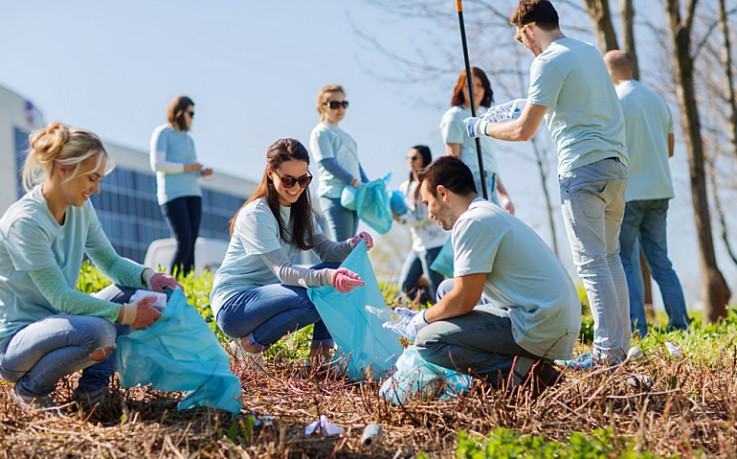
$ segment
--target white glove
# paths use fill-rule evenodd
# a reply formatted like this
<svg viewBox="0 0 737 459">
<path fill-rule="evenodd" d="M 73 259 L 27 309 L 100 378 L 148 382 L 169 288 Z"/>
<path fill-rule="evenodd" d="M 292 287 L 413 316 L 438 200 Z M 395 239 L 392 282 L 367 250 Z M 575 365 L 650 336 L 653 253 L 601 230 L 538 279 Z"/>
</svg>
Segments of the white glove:
<svg viewBox="0 0 737 459">
<path fill-rule="evenodd" d="M 486 136 L 486 127 L 490 122 L 484 118 L 473 117 L 469 117 L 463 120 L 466 127 L 468 135 L 473 138 L 484 136 Z"/>
<path fill-rule="evenodd" d="M 411 317 L 406 312 L 413 312 L 403 308 L 396 308 L 395 312 L 401 315 L 405 316 L 403 320 L 397 323 L 386 322 L 382 324 L 382 327 L 410 340 L 414 340 L 421 329 L 428 325 L 428 324 L 424 317 L 425 310 L 415 313 Z"/>
</svg>

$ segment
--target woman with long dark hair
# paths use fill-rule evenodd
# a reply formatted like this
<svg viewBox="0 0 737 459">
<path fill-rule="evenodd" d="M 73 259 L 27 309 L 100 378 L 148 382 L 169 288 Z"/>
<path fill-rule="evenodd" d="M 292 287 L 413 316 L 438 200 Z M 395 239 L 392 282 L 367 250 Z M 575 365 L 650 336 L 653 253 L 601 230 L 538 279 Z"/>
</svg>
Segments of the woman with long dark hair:
<svg viewBox="0 0 737 459">
<path fill-rule="evenodd" d="M 328 357 L 333 347 L 333 341 L 314 305 L 307 296 L 307 287 L 331 285 L 341 292 L 349 292 L 355 287 L 365 285 L 356 273 L 338 266 L 361 240 L 365 240 L 368 249 L 374 244 L 368 233 L 362 232 L 350 239 L 342 242 L 330 241 L 321 231 L 316 220 L 307 188 L 313 178 L 308 169 L 309 155 L 305 147 L 296 139 L 279 139 L 269 147 L 266 157 L 267 166 L 261 183 L 231 221 L 231 240 L 224 260 L 215 277 L 211 300 L 211 306 L 219 328 L 234 340 L 231 344 L 231 350 L 238 359 L 258 359 L 260 354 L 288 333 L 314 323 L 310 360 L 318 363 Z M 323 263 L 307 268 L 296 265 L 300 252 L 313 250 Z"/>
<path fill-rule="evenodd" d="M 451 108 L 446 111 L 441 120 L 440 127 L 447 154 L 460 159 L 471 169 L 478 194 L 482 196 L 481 178 L 475 139 L 468 136 L 463 120 L 471 116 L 471 106 L 466 73 L 464 69 L 459 76 L 454 88 L 451 100 Z M 514 207 L 501 179 L 498 173 L 497 161 L 492 152 L 492 141 L 490 137 L 480 137 L 479 140 L 481 147 L 485 180 L 488 196 L 488 200 L 503 206 L 509 213 L 514 213 Z M 478 116 L 486 112 L 494 101 L 490 82 L 484 71 L 476 67 L 471 67 L 473 86 L 474 107 Z"/>
<path fill-rule="evenodd" d="M 201 221 L 202 207 L 202 193 L 197 178 L 211 176 L 214 170 L 204 167 L 197 159 L 193 140 L 189 134 L 194 116 L 194 103 L 188 96 L 179 96 L 170 102 L 168 109 L 168 123 L 156 128 L 151 138 L 150 151 L 150 167 L 156 172 L 157 184 L 157 198 L 163 214 L 176 240 L 177 246 L 169 271 L 171 274 L 186 275 L 195 268 L 195 247 Z"/>
<path fill-rule="evenodd" d="M 420 191 L 418 176 L 419 171 L 430 164 L 432 157 L 429 147 L 422 145 L 418 145 L 411 148 L 408 153 L 409 179 L 401 184 L 399 189 L 402 193 L 409 212 L 401 217 L 395 217 L 400 223 L 409 225 L 412 242 L 412 247 L 404 262 L 400 276 L 399 284 L 402 292 L 412 301 L 417 300 L 422 304 L 428 301 L 434 303 L 436 299 L 435 293 L 438 286 L 444 279 L 443 275 L 430 269 L 432 263 L 449 237 L 449 232 L 445 231 L 436 223 L 429 219 L 427 208 L 422 202 Z M 427 288 L 419 289 L 418 284 L 423 273 L 427 282 Z"/>
</svg>

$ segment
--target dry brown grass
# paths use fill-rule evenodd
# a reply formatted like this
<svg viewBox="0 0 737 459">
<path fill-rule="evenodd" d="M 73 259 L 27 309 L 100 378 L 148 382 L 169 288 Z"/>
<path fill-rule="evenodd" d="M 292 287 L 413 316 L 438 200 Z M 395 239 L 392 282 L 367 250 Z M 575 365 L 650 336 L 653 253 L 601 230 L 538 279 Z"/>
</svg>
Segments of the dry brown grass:
<svg viewBox="0 0 737 459">
<path fill-rule="evenodd" d="M 454 457 L 456 433 L 461 429 L 482 435 L 497 427 L 507 427 L 525 434 L 545 435 L 547 440 L 566 442 L 572 432 L 587 432 L 597 428 L 610 428 L 617 437 L 631 440 L 639 450 L 667 456 L 737 457 L 737 356 L 733 345 L 718 353 L 722 357 L 707 364 L 694 357 L 674 359 L 663 349 L 648 353 L 643 361 L 628 363 L 615 373 L 566 373 L 562 382 L 533 400 L 524 391 L 513 395 L 476 384 L 471 393 L 450 401 L 412 402 L 407 406 L 393 406 L 378 397 L 378 383 L 355 384 L 335 376 L 306 373 L 298 363 L 268 363 L 265 371 L 256 367 L 234 368 L 242 381 L 245 408 L 244 415 L 231 422 L 229 415 L 206 410 L 179 413 L 174 407 L 181 394 L 168 394 L 141 387 L 125 391 L 115 387 L 114 399 L 104 411 L 72 412 L 64 417 L 49 417 L 20 410 L 8 395 L 11 385 L 0 385 L 0 458 L 60 457 L 211 458 L 250 457 L 411 457 L 424 450 L 431 457 Z M 330 421 L 347 429 L 341 437 L 304 437 L 304 427 L 324 413 Z M 384 439 L 373 449 L 360 446 L 360 437 L 366 423 L 378 422 L 384 429 Z M 653 386 L 648 392 L 626 385 L 629 374 L 647 374 L 653 377 Z M 274 424 L 247 429 L 247 414 L 274 416 Z M 58 402 L 67 401 L 74 383 L 66 380 L 53 395 Z"/>
</svg>

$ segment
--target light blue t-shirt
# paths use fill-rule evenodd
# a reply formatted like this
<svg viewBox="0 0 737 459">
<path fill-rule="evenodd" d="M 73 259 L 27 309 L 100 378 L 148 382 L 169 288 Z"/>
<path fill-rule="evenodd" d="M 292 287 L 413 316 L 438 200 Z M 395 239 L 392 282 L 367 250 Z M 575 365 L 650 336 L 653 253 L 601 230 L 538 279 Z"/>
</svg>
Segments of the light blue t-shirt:
<svg viewBox="0 0 737 459">
<path fill-rule="evenodd" d="M 471 116 L 470 108 L 459 106 L 453 106 L 443 114 L 440 124 L 441 135 L 444 143 L 461 144 L 461 160 L 471 169 L 474 179 L 478 194 L 482 195 L 478 158 L 475 139 L 468 136 L 463 120 Z M 490 137 L 483 136 L 478 139 L 480 141 L 484 170 L 487 177 L 487 190 L 490 195 L 496 195 L 496 188 L 492 175 L 498 173 L 497 161 L 492 152 L 492 147 L 494 140 Z M 487 111 L 487 107 L 480 107 L 477 113 L 478 117 Z M 498 198 L 489 200 L 499 201 Z"/>
<path fill-rule="evenodd" d="M 531 65 L 528 103 L 547 107 L 546 119 L 548 130 L 556 145 L 559 163 L 558 170 L 559 174 L 611 157 L 618 157 L 623 164 L 627 164 L 624 121 L 621 108 L 612 82 L 600 52 L 592 45 L 570 38 L 562 38 L 551 43 L 548 48 L 535 58 Z"/>
<path fill-rule="evenodd" d="M 4 347 L 7 340 L 19 330 L 29 324 L 60 312 L 45 299 L 29 276 L 28 271 L 37 271 L 58 266 L 61 270 L 70 289 L 76 289 L 84 253 L 98 251 L 112 248 L 102 229 L 91 202 L 87 201 L 82 207 L 70 206 L 67 210 L 64 224 L 60 225 L 52 215 L 39 185 L 7 209 L 0 221 L 0 350 Z"/>
<path fill-rule="evenodd" d="M 295 245 L 280 239 L 278 223 L 265 198 L 260 198 L 251 202 L 238 213 L 233 233 L 223 262 L 215 275 L 211 297 L 211 306 L 215 317 L 220 308 L 230 297 L 242 291 L 262 286 L 281 283 L 277 277 L 262 260 L 260 255 L 269 253 L 281 248 L 292 263 L 297 264 L 301 250 Z M 284 223 L 288 226 L 291 214 L 291 207 L 280 206 L 280 215 Z M 322 234 L 319 225 L 313 220 L 314 235 Z"/>
<path fill-rule="evenodd" d="M 310 149 L 318 165 L 318 175 L 319 181 L 317 193 L 321 197 L 336 198 L 340 197 L 343 189 L 347 184 L 336 177 L 329 171 L 322 166 L 320 162 L 325 159 L 334 158 L 340 167 L 355 177 L 361 179 L 360 168 L 356 142 L 350 135 L 335 125 L 321 121 L 311 132 L 310 143 Z"/>
<path fill-rule="evenodd" d="M 627 80 L 617 85 L 616 91 L 621 103 L 625 119 L 627 148 L 629 157 L 628 172 L 628 184 L 626 194 L 626 201 L 663 199 L 671 199 L 674 195 L 669 160 L 668 136 L 673 133 L 673 118 L 666 102 L 662 97 L 636 80 Z"/>
<path fill-rule="evenodd" d="M 165 152 L 165 161 L 174 163 L 189 164 L 197 161 L 193 139 L 187 132 L 176 130 L 167 125 L 163 125 L 156 128 L 152 135 L 150 147 L 150 155 L 154 158 L 158 152 Z M 167 173 L 156 170 L 157 186 L 157 195 L 158 203 L 162 205 L 177 198 L 188 196 L 201 196 L 202 192 L 198 182 L 199 172 L 191 172 Z"/>
<path fill-rule="evenodd" d="M 536 233 L 521 221 L 501 208 L 478 197 L 459 218 L 452 229 L 452 242 L 454 249 L 454 277 L 487 272 L 483 295 L 496 307 L 508 309 L 515 341 L 524 349 L 538 356 L 553 359 L 567 359 L 571 357 L 574 345 L 578 337 L 581 321 L 581 304 L 571 277 L 554 254 Z"/>
</svg>

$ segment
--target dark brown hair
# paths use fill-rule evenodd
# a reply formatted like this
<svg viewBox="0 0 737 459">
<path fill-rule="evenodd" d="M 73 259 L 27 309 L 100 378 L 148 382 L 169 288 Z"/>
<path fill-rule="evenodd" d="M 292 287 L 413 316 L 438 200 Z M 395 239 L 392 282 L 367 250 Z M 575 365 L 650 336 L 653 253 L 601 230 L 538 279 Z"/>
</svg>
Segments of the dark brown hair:
<svg viewBox="0 0 737 459">
<path fill-rule="evenodd" d="M 246 202 L 238 211 L 230 222 L 230 236 L 234 234 L 235 222 L 240 212 L 251 202 L 260 198 L 266 198 L 267 203 L 278 223 L 280 238 L 284 241 L 295 245 L 302 250 L 308 250 L 312 248 L 314 232 L 313 223 L 313 211 L 309 192 L 306 188 L 296 202 L 291 205 L 291 217 L 289 222 L 282 222 L 277 192 L 267 170 L 265 170 L 262 181 Z M 278 170 L 282 163 L 293 160 L 304 161 L 309 165 L 309 154 L 307 150 L 298 140 L 290 138 L 276 140 L 268 149 L 266 156 L 267 166 L 272 172 Z M 287 223 L 292 231 L 285 230 Z"/>
<path fill-rule="evenodd" d="M 484 96 L 479 105 L 489 108 L 494 101 L 493 96 L 493 91 L 489 80 L 484 71 L 476 67 L 471 67 L 471 71 L 472 75 L 480 79 L 484 88 Z M 466 71 L 464 69 L 459 76 L 456 83 L 451 100 L 451 106 L 463 106 L 466 102 L 463 90 L 467 83 Z"/>
<path fill-rule="evenodd" d="M 547 31 L 559 29 L 559 18 L 557 13 L 551 2 L 547 0 L 521 0 L 510 18 L 510 23 L 518 29 L 527 24 L 535 22 L 535 26 Z"/>
<path fill-rule="evenodd" d="M 449 190 L 458 195 L 464 196 L 477 192 L 472 172 L 462 160 L 451 156 L 444 156 L 435 160 L 418 174 L 420 183 L 427 182 L 427 186 L 430 192 L 433 196 L 437 196 L 436 186 L 442 185 Z"/>
<path fill-rule="evenodd" d="M 171 126 L 180 131 L 187 131 L 188 129 L 185 120 L 185 112 L 190 106 L 194 106 L 194 102 L 187 96 L 179 96 L 170 102 L 167 113 L 168 122 Z"/>
</svg>

